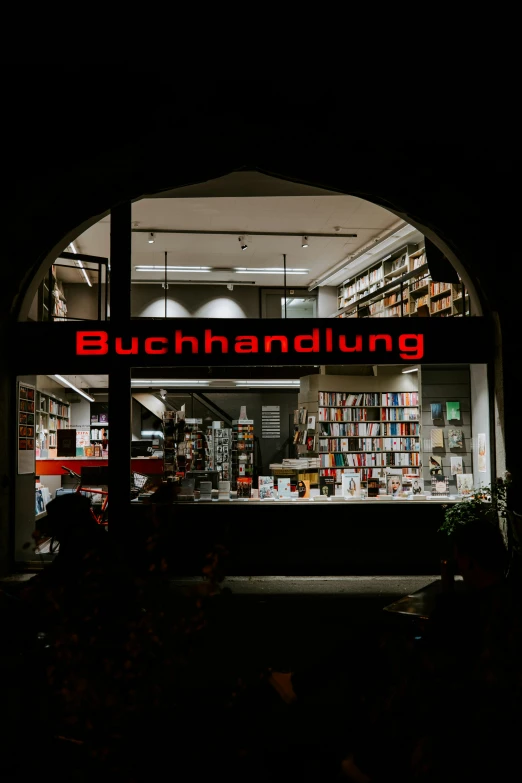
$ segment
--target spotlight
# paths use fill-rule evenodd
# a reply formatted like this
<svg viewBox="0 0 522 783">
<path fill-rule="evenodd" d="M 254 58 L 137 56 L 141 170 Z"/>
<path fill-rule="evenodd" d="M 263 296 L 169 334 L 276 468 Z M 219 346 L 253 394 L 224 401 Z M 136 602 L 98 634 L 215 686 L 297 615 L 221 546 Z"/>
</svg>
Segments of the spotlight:
<svg viewBox="0 0 522 783">
<path fill-rule="evenodd" d="M 302 240 L 302 248 L 307 248 L 308 246 L 308 237 L 304 236 Z"/>
<path fill-rule="evenodd" d="M 155 240 L 155 236 L 153 232 L 150 232 L 148 240 L 148 243 L 153 244 Z"/>
<path fill-rule="evenodd" d="M 241 250 L 245 250 L 248 246 L 246 242 L 245 237 L 239 235 L 238 240 L 240 243 Z"/>
<path fill-rule="evenodd" d="M 234 287 L 232 283 L 228 283 L 227 285 L 227 289 L 231 291 L 232 291 Z"/>
</svg>

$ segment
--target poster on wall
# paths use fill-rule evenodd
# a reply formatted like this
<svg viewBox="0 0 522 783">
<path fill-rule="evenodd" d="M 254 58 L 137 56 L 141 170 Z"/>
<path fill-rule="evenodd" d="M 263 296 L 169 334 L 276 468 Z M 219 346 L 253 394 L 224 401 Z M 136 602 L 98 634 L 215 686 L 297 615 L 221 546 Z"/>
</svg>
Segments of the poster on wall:
<svg viewBox="0 0 522 783">
<path fill-rule="evenodd" d="M 485 433 L 479 433 L 477 437 L 478 445 L 478 471 L 485 473 L 486 471 L 486 437 Z"/>
<path fill-rule="evenodd" d="M 18 383 L 17 426 L 17 449 L 18 457 L 17 461 L 18 469 L 18 474 L 28 474 L 35 473 L 35 387 L 21 382 Z"/>
<path fill-rule="evenodd" d="M 262 438 L 269 438 L 271 439 L 280 438 L 280 405 L 274 405 L 266 406 L 262 406 Z"/>
</svg>

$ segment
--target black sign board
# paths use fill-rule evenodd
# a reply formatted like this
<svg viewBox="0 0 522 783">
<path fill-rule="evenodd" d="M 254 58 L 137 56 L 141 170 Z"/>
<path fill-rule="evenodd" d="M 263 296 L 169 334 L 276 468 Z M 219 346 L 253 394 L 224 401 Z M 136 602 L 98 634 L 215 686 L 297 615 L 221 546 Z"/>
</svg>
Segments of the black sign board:
<svg viewBox="0 0 522 783">
<path fill-rule="evenodd" d="M 394 364 L 486 363 L 492 356 L 492 325 L 483 317 L 441 318 L 397 318 L 375 319 L 181 319 L 127 321 L 124 329 L 114 322 L 36 323 L 20 323 L 16 328 L 23 349 L 16 361 L 18 373 L 43 371 L 44 357 L 38 347 L 47 338 L 59 343 L 59 351 L 53 359 L 59 361 L 61 372 L 107 372 L 117 367 L 204 366 L 264 366 Z"/>
</svg>

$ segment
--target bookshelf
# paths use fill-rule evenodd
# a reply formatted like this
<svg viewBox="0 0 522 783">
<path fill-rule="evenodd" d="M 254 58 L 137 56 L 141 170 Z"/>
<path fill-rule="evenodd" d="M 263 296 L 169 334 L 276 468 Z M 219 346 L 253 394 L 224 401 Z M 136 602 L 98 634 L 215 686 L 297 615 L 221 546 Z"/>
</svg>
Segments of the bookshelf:
<svg viewBox="0 0 522 783">
<path fill-rule="evenodd" d="M 347 280 L 339 287 L 337 302 L 338 310 L 334 317 L 343 318 L 386 317 L 458 317 L 471 315 L 469 295 L 462 282 L 456 284 L 436 282 L 432 281 L 426 260 L 425 250 L 415 245 L 406 245 L 357 275 Z"/>
<path fill-rule="evenodd" d="M 185 476 L 188 470 L 204 470 L 208 459 L 207 440 L 202 427 L 202 419 L 176 419 L 171 416 L 169 411 L 163 415 L 164 458 L 164 473 L 165 477 L 176 475 Z"/>
<path fill-rule="evenodd" d="M 421 451 L 421 396 L 413 381 L 406 380 L 408 376 L 388 374 L 381 377 L 366 378 L 360 377 L 319 375 L 310 377 L 300 393 L 300 404 L 306 403 L 309 415 L 316 416 L 315 438 L 318 450 L 313 452 L 319 459 L 319 476 L 335 476 L 335 484 L 341 484 L 343 471 L 358 471 L 363 485 L 370 478 L 382 478 L 386 469 L 412 475 L 421 475 L 422 462 Z M 312 453 L 301 451 L 302 456 Z"/>
<path fill-rule="evenodd" d="M 254 420 L 250 419 L 238 419 L 232 421 L 232 438 L 231 459 L 232 489 L 236 491 L 238 483 L 238 479 L 243 477 L 252 479 L 254 474 Z"/>
<path fill-rule="evenodd" d="M 36 390 L 35 410 L 36 434 L 37 441 L 36 446 L 37 451 L 36 456 L 41 459 L 56 457 L 57 441 L 57 434 L 58 430 L 70 427 L 70 405 L 47 393 Z"/>
</svg>

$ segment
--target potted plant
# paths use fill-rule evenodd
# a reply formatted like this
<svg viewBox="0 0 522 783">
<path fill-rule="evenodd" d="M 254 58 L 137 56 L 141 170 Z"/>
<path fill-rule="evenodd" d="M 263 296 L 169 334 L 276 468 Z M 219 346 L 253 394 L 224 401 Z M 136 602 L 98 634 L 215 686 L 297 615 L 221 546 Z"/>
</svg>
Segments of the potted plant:
<svg viewBox="0 0 522 783">
<path fill-rule="evenodd" d="M 441 564 L 441 579 L 446 587 L 453 581 L 454 575 L 452 536 L 457 526 L 473 524 L 478 520 L 486 520 L 497 525 L 505 525 L 508 516 L 507 495 L 510 480 L 509 473 L 504 478 L 500 477 L 489 485 L 475 488 L 463 500 L 453 504 L 445 506 L 444 520 L 438 531 L 445 534 Z"/>
</svg>

